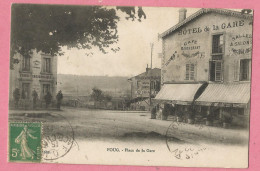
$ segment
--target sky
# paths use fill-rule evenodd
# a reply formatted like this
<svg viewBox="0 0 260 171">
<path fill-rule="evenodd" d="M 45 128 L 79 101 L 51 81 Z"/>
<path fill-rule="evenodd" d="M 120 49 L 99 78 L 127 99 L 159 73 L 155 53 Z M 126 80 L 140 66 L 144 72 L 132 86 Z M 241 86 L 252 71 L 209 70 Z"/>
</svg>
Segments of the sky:
<svg viewBox="0 0 260 171">
<path fill-rule="evenodd" d="M 69 50 L 63 46 L 64 55 L 58 57 L 58 74 L 88 75 L 89 76 L 122 76 L 131 77 L 139 74 L 145 71 L 148 63 L 150 68 L 151 54 L 151 48 L 150 44 L 153 43 L 152 67 L 161 68 L 161 60 L 158 54 L 161 53 L 161 47 L 162 47 L 160 39 L 158 39 L 158 35 L 178 23 L 179 15 L 179 8 L 167 7 L 142 7 L 147 17 L 141 21 L 143 22 L 126 20 L 124 14 L 118 11 L 118 14 L 121 19 L 118 23 L 118 28 L 119 42 L 115 45 L 121 48 L 117 53 L 109 52 L 108 54 L 104 54 L 95 49 L 93 55 L 86 55 L 87 51 L 85 50 L 71 49 Z M 200 9 L 194 8 L 187 8 L 187 17 Z"/>
</svg>

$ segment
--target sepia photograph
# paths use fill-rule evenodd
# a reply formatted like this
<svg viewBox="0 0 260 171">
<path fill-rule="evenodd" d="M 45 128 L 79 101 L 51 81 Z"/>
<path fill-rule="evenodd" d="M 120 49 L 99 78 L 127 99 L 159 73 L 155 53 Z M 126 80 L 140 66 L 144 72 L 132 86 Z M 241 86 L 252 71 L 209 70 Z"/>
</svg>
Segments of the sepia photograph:
<svg viewBox="0 0 260 171">
<path fill-rule="evenodd" d="M 76 164 L 159 166 L 232 168 L 248 168 L 250 113 L 253 30 L 253 9 L 198 8 L 127 6 L 106 6 L 27 4 L 13 3 L 11 9 L 10 68 L 9 73 L 8 162 L 31 163 L 53 163 Z"/>
</svg>

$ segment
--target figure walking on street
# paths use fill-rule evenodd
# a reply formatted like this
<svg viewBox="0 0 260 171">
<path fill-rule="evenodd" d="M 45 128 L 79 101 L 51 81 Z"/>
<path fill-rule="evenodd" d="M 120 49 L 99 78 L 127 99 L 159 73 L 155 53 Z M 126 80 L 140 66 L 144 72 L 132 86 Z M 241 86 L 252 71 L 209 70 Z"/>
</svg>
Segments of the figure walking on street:
<svg viewBox="0 0 260 171">
<path fill-rule="evenodd" d="M 61 102 L 63 98 L 63 95 L 61 90 L 60 90 L 57 95 L 56 97 L 57 101 L 57 109 L 60 110 Z"/>
</svg>

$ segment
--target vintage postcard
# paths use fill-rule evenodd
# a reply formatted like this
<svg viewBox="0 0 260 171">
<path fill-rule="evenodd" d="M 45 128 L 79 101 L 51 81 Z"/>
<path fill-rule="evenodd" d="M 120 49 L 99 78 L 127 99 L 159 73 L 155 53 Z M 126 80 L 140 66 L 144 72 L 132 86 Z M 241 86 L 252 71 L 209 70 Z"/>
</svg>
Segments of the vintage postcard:
<svg viewBox="0 0 260 171">
<path fill-rule="evenodd" d="M 243 9 L 151 7 L 139 7 L 67 5 L 13 4 L 11 10 L 11 40 L 9 94 L 9 145 L 8 162 L 21 162 L 118 165 L 161 166 L 240 168 L 248 168 L 248 155 L 252 50 L 253 10 Z"/>
</svg>

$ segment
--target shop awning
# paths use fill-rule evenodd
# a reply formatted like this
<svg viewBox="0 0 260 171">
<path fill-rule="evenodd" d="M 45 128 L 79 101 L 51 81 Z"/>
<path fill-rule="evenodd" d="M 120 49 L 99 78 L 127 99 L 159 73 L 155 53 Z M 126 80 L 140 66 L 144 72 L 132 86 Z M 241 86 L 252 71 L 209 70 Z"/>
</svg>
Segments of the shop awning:
<svg viewBox="0 0 260 171">
<path fill-rule="evenodd" d="M 157 95 L 156 94 L 155 100 L 167 101 L 171 101 L 171 103 L 180 104 L 185 104 L 190 103 L 193 101 L 194 97 L 195 94 L 202 84 L 164 84 L 162 88 Z"/>
<path fill-rule="evenodd" d="M 226 106 L 228 107 L 235 106 L 239 107 L 241 105 L 245 105 L 249 102 L 250 98 L 250 83 L 233 83 L 231 84 L 209 84 L 205 90 L 201 95 L 196 101 L 196 104 L 208 105 L 215 106 Z"/>
</svg>

